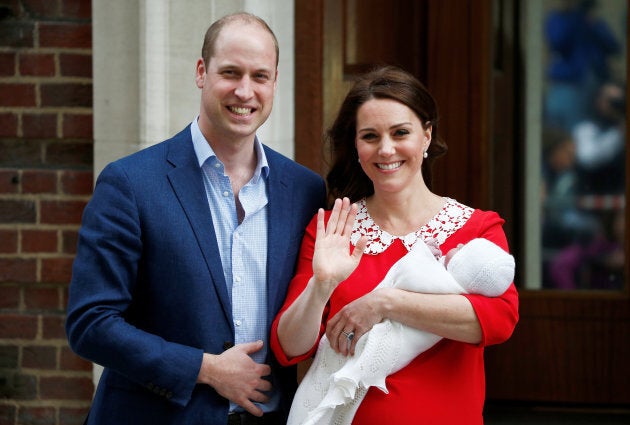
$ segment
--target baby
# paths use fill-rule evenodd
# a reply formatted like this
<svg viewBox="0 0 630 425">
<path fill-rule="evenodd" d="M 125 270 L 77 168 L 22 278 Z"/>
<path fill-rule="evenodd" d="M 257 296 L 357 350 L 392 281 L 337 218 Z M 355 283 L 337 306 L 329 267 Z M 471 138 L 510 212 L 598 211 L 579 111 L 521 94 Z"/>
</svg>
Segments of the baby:
<svg viewBox="0 0 630 425">
<path fill-rule="evenodd" d="M 421 353 L 436 344 L 442 338 L 434 334 L 403 325 L 389 319 L 375 325 L 357 343 L 354 356 L 347 357 L 335 352 L 331 347 L 325 334 L 321 339 L 313 362 L 298 389 L 292 405 L 287 425 L 302 424 L 350 424 L 354 415 L 369 387 L 375 386 L 387 394 L 385 378 L 401 369 Z M 515 264 L 513 257 L 495 244 L 483 238 L 477 238 L 448 252 L 446 256 L 437 259 L 435 253 L 440 248 L 420 241 L 416 242 L 411 251 L 392 266 L 383 280 L 376 288 L 392 287 L 417 292 L 441 294 L 464 294 L 471 293 L 494 297 L 503 294 L 513 280 Z"/>
</svg>

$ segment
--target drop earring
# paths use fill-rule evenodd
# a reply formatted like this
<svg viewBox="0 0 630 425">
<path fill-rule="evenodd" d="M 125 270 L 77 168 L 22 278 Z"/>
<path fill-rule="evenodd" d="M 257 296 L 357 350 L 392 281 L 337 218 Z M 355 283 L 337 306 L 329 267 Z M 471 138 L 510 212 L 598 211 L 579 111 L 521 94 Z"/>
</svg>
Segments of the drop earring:
<svg viewBox="0 0 630 425">
<path fill-rule="evenodd" d="M 426 149 L 423 153 L 423 158 L 426 158 L 424 159 L 428 158 L 428 153 Z"/>
</svg>

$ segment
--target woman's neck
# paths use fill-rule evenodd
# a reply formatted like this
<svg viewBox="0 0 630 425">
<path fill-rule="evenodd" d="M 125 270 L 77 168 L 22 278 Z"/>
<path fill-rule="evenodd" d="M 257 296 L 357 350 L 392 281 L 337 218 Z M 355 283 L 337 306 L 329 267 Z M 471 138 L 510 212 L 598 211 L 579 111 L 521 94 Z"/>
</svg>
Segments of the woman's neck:
<svg viewBox="0 0 630 425">
<path fill-rule="evenodd" d="M 425 190 L 419 190 L 409 195 L 401 194 L 383 194 L 377 192 L 366 200 L 366 204 L 369 214 L 377 225 L 382 229 L 393 235 L 402 236 L 418 230 L 432 219 L 442 208 L 445 202 L 444 198 L 437 195 L 425 188 Z"/>
</svg>

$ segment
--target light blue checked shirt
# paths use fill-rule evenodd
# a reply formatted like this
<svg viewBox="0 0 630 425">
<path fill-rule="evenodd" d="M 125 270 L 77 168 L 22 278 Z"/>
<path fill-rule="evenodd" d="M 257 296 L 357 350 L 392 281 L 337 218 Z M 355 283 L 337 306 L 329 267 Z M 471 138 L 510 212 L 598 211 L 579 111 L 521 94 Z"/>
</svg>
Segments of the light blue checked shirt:
<svg viewBox="0 0 630 425">
<path fill-rule="evenodd" d="M 228 292 L 231 298 L 236 344 L 264 340 L 264 348 L 250 356 L 258 363 L 264 363 L 268 352 L 267 315 L 267 286 L 266 282 L 268 202 L 266 181 L 269 173 L 269 167 L 261 144 L 256 137 L 255 146 L 258 161 L 255 172 L 251 180 L 240 189 L 239 199 L 245 213 L 242 223 L 238 223 L 236 204 L 229 177 L 225 175 L 224 166 L 217 157 L 201 132 L 196 119 L 190 124 L 194 149 L 204 176 L 204 183 L 215 230 Z M 276 390 L 269 403 L 258 405 L 265 411 L 272 411 L 277 409 L 279 402 L 279 395 Z M 231 403 L 230 411 L 242 411 L 243 409 Z"/>
</svg>

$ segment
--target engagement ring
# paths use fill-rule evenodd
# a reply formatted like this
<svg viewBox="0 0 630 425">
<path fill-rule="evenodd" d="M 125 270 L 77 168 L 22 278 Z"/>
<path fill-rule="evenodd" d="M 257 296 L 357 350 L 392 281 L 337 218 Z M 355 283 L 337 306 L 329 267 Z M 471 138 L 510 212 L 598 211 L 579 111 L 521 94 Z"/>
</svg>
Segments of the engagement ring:
<svg viewBox="0 0 630 425">
<path fill-rule="evenodd" d="M 347 342 L 347 350 L 350 351 L 350 349 L 353 339 L 355 335 L 354 331 L 346 332 L 347 331 L 342 331 L 342 333 L 346 336 Z"/>
</svg>

